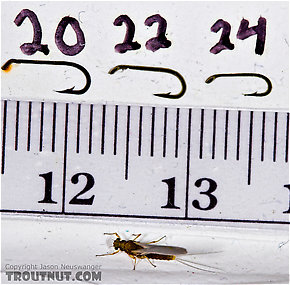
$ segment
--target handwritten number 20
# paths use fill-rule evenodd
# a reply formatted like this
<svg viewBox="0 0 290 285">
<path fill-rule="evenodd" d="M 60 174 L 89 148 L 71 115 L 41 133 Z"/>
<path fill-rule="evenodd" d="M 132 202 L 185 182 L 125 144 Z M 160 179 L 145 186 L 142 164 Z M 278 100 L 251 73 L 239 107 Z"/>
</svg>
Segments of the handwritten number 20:
<svg viewBox="0 0 290 285">
<path fill-rule="evenodd" d="M 59 50 L 64 54 L 69 56 L 73 56 L 77 54 L 82 51 L 85 45 L 85 39 L 84 34 L 80 27 L 78 22 L 75 18 L 69 17 L 64 17 L 60 22 L 57 28 L 55 35 L 55 42 Z M 49 53 L 48 45 L 41 44 L 42 36 L 42 30 L 38 18 L 34 12 L 28 9 L 24 9 L 15 17 L 14 23 L 19 27 L 27 17 L 28 17 L 33 27 L 33 43 L 25 43 L 20 46 L 20 48 L 24 54 L 28 55 L 32 55 L 38 51 L 48 55 Z M 63 38 L 66 28 L 70 24 L 76 34 L 77 40 L 77 44 L 70 46 L 64 42 Z"/>
</svg>

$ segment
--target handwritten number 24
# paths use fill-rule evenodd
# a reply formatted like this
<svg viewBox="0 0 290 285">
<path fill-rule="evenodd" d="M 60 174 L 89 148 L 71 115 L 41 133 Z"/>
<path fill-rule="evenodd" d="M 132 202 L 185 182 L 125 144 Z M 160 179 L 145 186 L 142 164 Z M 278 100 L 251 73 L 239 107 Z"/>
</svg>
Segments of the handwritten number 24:
<svg viewBox="0 0 290 285">
<path fill-rule="evenodd" d="M 255 49 L 255 53 L 259 55 L 263 54 L 264 50 L 266 35 L 266 19 L 261 16 L 258 20 L 258 25 L 249 28 L 249 21 L 245 19 L 242 19 L 237 35 L 237 38 L 241 40 L 247 39 L 249 36 L 257 35 L 256 45 Z M 210 53 L 217 54 L 223 50 L 233 50 L 235 45 L 231 43 L 230 40 L 231 25 L 227 22 L 219 18 L 211 28 L 211 31 L 215 33 L 222 29 L 221 37 L 218 43 L 210 49 Z"/>
</svg>

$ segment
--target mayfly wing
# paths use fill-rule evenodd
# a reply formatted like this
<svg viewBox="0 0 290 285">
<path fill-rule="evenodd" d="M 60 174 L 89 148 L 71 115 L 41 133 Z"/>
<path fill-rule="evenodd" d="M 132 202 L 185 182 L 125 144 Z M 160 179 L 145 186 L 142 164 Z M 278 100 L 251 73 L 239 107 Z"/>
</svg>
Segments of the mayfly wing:
<svg viewBox="0 0 290 285">
<path fill-rule="evenodd" d="M 181 247 L 171 246 L 149 244 L 137 243 L 139 245 L 143 247 L 140 249 L 134 250 L 132 251 L 133 253 L 143 255 L 148 254 L 152 254 L 171 255 L 183 255 L 187 254 L 187 250 L 186 249 Z"/>
</svg>

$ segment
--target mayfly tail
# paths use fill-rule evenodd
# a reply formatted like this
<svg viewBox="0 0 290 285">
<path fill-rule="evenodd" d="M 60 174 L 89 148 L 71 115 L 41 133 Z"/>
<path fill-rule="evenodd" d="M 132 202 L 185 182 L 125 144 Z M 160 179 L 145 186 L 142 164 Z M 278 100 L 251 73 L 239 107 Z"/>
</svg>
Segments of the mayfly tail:
<svg viewBox="0 0 290 285">
<path fill-rule="evenodd" d="M 214 254 L 224 252 L 222 251 L 215 251 L 211 252 L 204 252 L 190 253 L 185 254 L 188 256 L 193 255 L 197 255 L 210 254 Z"/>
<path fill-rule="evenodd" d="M 219 270 L 221 269 L 214 267 L 206 265 L 199 263 L 193 262 L 191 261 L 178 258 L 175 259 L 175 260 L 183 264 L 188 266 L 199 270 L 213 273 L 218 273 L 215 271 L 209 270 L 198 267 L 196 266 L 201 266 L 214 269 Z M 193 264 L 195 265 L 192 265 Z"/>
</svg>

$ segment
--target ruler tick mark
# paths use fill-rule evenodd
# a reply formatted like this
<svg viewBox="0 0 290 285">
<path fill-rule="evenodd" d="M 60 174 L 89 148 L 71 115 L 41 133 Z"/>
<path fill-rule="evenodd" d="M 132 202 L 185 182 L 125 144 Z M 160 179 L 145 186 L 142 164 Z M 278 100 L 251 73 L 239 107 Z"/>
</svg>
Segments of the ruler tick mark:
<svg viewBox="0 0 290 285">
<path fill-rule="evenodd" d="M 117 153 L 117 145 L 118 129 L 118 105 L 116 105 L 115 108 L 115 116 L 114 131 L 114 148 L 113 152 L 115 156 Z"/>
<path fill-rule="evenodd" d="M 125 180 L 128 180 L 128 172 L 129 156 L 129 145 L 130 137 L 129 139 L 130 131 L 130 106 L 128 106 L 127 111 L 127 125 L 126 142 L 126 150 L 125 167 Z"/>
<path fill-rule="evenodd" d="M 19 107 L 20 103 L 18 100 L 16 103 L 16 111 L 15 126 L 15 151 L 19 150 L 18 149 L 18 143 L 19 127 Z"/>
<path fill-rule="evenodd" d="M 101 142 L 101 152 L 102 156 L 104 154 L 105 142 L 105 127 L 106 121 L 105 123 L 106 115 L 106 105 L 103 105 L 102 118 L 102 127 Z"/>
<path fill-rule="evenodd" d="M 203 155 L 203 140 L 204 124 L 204 109 L 201 109 L 201 113 L 200 126 L 200 146 L 199 159 L 202 159 Z"/>
<path fill-rule="evenodd" d="M 89 144 L 88 153 L 91 154 L 92 152 L 92 141 L 93 125 L 93 116 L 94 106 L 92 103 L 90 106 L 90 113 L 89 128 Z"/>
<path fill-rule="evenodd" d="M 277 133 L 278 117 L 278 113 L 276 112 L 275 111 L 274 127 L 274 135 L 273 150 L 273 162 L 276 162 L 277 145 Z"/>
<path fill-rule="evenodd" d="M 139 132 L 138 147 L 138 156 L 141 156 L 142 146 L 142 129 L 143 113 L 143 108 L 144 107 L 140 106 L 139 117 Z"/>
<path fill-rule="evenodd" d="M 188 116 L 188 133 L 187 152 L 187 157 L 186 176 L 186 186 L 185 205 L 185 217 L 187 220 L 188 216 L 188 206 L 189 186 L 189 182 L 190 172 L 189 174 L 190 168 L 190 163 L 191 145 L 191 127 L 192 109 L 189 109 Z"/>
<path fill-rule="evenodd" d="M 150 156 L 153 157 L 154 155 L 154 144 L 155 128 L 155 107 L 152 107 L 152 114 L 151 129 L 151 143 Z"/>
<path fill-rule="evenodd" d="M 216 110 L 214 110 L 213 115 L 213 129 L 212 144 L 212 159 L 216 158 L 215 157 L 215 150 L 216 134 Z"/>
<path fill-rule="evenodd" d="M 65 213 L 65 200 L 66 182 L 66 176 L 67 158 L 67 153 L 68 135 L 68 126 L 69 108 L 69 103 L 66 103 L 65 118 L 64 138 L 64 147 L 63 170 L 63 186 L 62 205 L 62 213 Z"/>
<path fill-rule="evenodd" d="M 77 121 L 77 126 L 76 141 L 76 153 L 79 153 L 80 145 L 80 128 L 81 112 L 81 104 L 78 104 L 78 108 Z"/>
<path fill-rule="evenodd" d="M 177 108 L 176 113 L 176 131 L 175 146 L 175 156 L 177 159 L 178 155 L 178 149 L 179 143 L 178 145 L 179 137 L 179 118 L 180 110 L 181 109 Z"/>
<path fill-rule="evenodd" d="M 238 117 L 237 130 L 237 143 L 236 156 L 236 160 L 239 160 L 240 154 L 240 134 L 241 118 L 241 112 L 239 109 L 238 113 Z"/>
<path fill-rule="evenodd" d="M 4 174 L 5 168 L 5 162 L 6 144 L 6 131 L 7 113 L 7 100 L 5 100 L 4 103 L 3 115 L 2 136 L 2 161 L 1 170 L 1 174 Z"/>
<path fill-rule="evenodd" d="M 52 152 L 55 152 L 55 144 L 56 128 L 56 115 L 57 109 L 57 105 L 54 101 L 53 106 L 53 111 L 52 126 Z"/>
<path fill-rule="evenodd" d="M 252 168 L 251 170 L 252 164 L 252 148 L 253 132 L 253 111 L 250 111 L 250 118 L 249 135 L 249 143 L 248 160 L 248 185 L 252 184 L 251 183 L 251 174 Z"/>
<path fill-rule="evenodd" d="M 164 124 L 163 139 L 163 157 L 167 156 L 166 155 L 166 146 L 167 130 L 167 108 L 164 108 Z"/>
<path fill-rule="evenodd" d="M 289 113 L 287 113 L 286 124 L 286 139 L 285 154 L 285 161 L 287 164 L 288 160 L 288 156 L 289 142 Z"/>
<path fill-rule="evenodd" d="M 27 131 L 28 129 L 27 140 L 27 151 L 30 151 L 31 134 L 31 120 L 32 106 L 32 102 L 29 102 L 28 111 L 28 127 Z"/>
<path fill-rule="evenodd" d="M 267 113 L 263 112 L 262 123 L 262 127 L 261 142 L 261 161 L 264 161 L 265 144 L 265 130 L 266 114 Z"/>
<path fill-rule="evenodd" d="M 40 125 L 40 129 L 39 144 L 39 151 L 42 152 L 43 146 L 43 129 L 44 113 L 44 102 L 41 102 L 41 112 Z"/>
<path fill-rule="evenodd" d="M 225 128 L 225 135 L 224 150 L 224 160 L 227 160 L 228 140 L 228 124 L 229 114 L 229 110 L 226 110 Z"/>
</svg>

